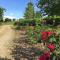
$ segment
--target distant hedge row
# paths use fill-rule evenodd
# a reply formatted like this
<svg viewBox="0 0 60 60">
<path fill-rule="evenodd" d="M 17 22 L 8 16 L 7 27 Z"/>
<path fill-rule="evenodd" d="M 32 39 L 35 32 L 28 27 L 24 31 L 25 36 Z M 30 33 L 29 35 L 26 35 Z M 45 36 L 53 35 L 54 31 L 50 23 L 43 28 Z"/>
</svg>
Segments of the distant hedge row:
<svg viewBox="0 0 60 60">
<path fill-rule="evenodd" d="M 46 21 L 46 24 L 48 24 L 56 26 L 60 24 L 60 18 L 44 18 L 46 19 L 42 19 Z"/>
<path fill-rule="evenodd" d="M 38 26 L 44 25 L 48 26 L 49 25 L 56 26 L 60 24 L 60 18 L 46 18 L 44 19 L 40 19 L 42 20 L 36 19 L 31 20 L 27 19 L 29 20 L 22 19 L 18 21 L 14 22 L 14 25 L 21 26 L 31 26 L 40 25 Z M 44 23 L 44 21 L 45 21 L 45 22 Z"/>
<path fill-rule="evenodd" d="M 36 21 L 37 20 L 27 20 L 23 19 L 23 20 L 16 21 L 14 24 L 14 25 L 23 26 L 35 26 L 37 24 Z M 40 25 L 40 21 L 38 24 Z"/>
</svg>

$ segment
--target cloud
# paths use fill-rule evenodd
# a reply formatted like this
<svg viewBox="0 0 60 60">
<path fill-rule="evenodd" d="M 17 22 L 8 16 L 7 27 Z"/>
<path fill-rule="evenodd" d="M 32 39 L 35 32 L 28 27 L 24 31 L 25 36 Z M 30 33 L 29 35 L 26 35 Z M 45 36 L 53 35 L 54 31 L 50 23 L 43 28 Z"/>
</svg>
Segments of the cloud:
<svg viewBox="0 0 60 60">
<path fill-rule="evenodd" d="M 4 16 L 4 20 L 6 18 L 15 19 L 17 17 L 11 16 Z"/>
</svg>

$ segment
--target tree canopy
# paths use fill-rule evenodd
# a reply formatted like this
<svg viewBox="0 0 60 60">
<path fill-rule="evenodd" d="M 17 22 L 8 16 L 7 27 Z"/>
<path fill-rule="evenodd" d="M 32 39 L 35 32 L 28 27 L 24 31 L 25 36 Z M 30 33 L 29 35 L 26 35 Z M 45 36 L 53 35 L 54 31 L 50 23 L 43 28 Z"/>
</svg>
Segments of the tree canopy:
<svg viewBox="0 0 60 60">
<path fill-rule="evenodd" d="M 38 0 L 38 5 L 37 5 L 39 9 L 40 7 L 41 11 L 43 10 L 47 15 L 52 16 L 56 15 L 59 16 L 60 14 L 60 0 Z"/>
<path fill-rule="evenodd" d="M 0 8 L 0 20 L 3 20 L 3 17 L 5 9 L 1 7 Z"/>
</svg>

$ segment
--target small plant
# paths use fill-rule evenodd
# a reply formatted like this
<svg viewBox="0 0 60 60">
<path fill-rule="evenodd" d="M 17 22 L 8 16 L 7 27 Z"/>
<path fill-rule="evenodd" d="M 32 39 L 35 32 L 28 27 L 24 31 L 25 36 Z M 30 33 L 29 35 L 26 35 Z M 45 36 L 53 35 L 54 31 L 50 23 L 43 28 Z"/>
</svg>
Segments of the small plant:
<svg viewBox="0 0 60 60">
<path fill-rule="evenodd" d="M 39 26 L 34 26 L 34 28 L 33 29 L 29 29 L 28 32 L 27 32 L 30 43 L 37 43 L 39 41 L 40 42 L 41 41 L 40 38 L 40 31 L 41 27 Z"/>
</svg>

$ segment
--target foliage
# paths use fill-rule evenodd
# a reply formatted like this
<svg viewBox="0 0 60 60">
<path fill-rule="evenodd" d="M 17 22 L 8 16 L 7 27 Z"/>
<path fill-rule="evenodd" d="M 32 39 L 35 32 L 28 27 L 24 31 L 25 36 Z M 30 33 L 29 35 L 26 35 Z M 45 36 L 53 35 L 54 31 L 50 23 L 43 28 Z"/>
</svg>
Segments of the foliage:
<svg viewBox="0 0 60 60">
<path fill-rule="evenodd" d="M 24 19 L 22 20 L 17 21 L 13 24 L 15 25 L 22 26 L 35 26 L 36 24 L 35 20 Z"/>
<path fill-rule="evenodd" d="M 34 18 L 36 25 L 42 26 L 41 25 L 41 18 Z"/>
<path fill-rule="evenodd" d="M 37 56 L 38 55 L 40 54 L 40 55 L 39 59 L 41 60 L 41 58 L 44 59 L 42 58 L 46 59 L 47 56 L 48 60 L 50 60 L 48 59 L 52 60 L 56 59 L 54 60 L 58 59 L 59 60 L 60 59 L 59 55 L 60 57 L 60 50 L 59 52 L 60 48 L 59 45 L 60 47 L 60 33 L 58 32 L 56 31 L 58 30 L 52 29 L 47 28 L 49 27 L 36 26 L 34 26 L 32 30 L 32 28 L 28 29 L 27 34 L 28 34 L 29 42 L 29 43 L 34 44 L 39 43 L 43 43 L 44 49 L 44 50 L 39 51 L 41 52 L 37 52 Z M 40 47 L 40 49 L 41 49 L 41 48 Z M 39 53 L 39 54 L 38 54 L 38 53 Z"/>
<path fill-rule="evenodd" d="M 59 42 L 60 42 L 60 34 L 58 33 L 54 30 L 43 31 L 41 32 L 41 39 L 45 46 L 45 50 L 43 51 L 43 55 L 41 55 L 39 59 L 43 59 L 43 60 L 46 59 L 47 55 L 49 54 L 50 57 L 49 58 L 48 60 L 50 59 L 53 60 L 55 58 L 55 60 L 57 59 L 57 60 L 59 60 L 60 51 L 59 51 L 60 50 L 60 47 L 59 46 L 60 46 L 60 43 Z M 44 53 L 48 52 L 48 54 L 46 54 L 46 55 Z M 52 55 L 54 56 L 52 57 Z M 45 58 L 44 55 L 45 55 Z M 43 58 L 40 58 L 43 57 Z M 46 50 L 46 51 L 45 51 Z M 51 57 L 52 57 L 52 58 Z M 43 59 L 44 58 L 44 59 Z"/>
<path fill-rule="evenodd" d="M 32 2 L 29 2 L 27 5 L 24 15 L 25 19 L 33 19 L 34 17 L 34 7 Z"/>
<path fill-rule="evenodd" d="M 36 11 L 35 14 L 35 18 L 39 19 L 42 18 L 42 15 L 40 11 Z"/>
<path fill-rule="evenodd" d="M 6 17 L 5 22 L 10 22 L 12 20 L 8 18 L 7 19 Z"/>
<path fill-rule="evenodd" d="M 41 26 L 34 26 L 32 30 L 30 27 L 30 30 L 29 28 L 27 32 L 29 40 L 30 43 L 34 43 L 41 42 L 40 39 L 40 32 Z"/>
<path fill-rule="evenodd" d="M 5 9 L 1 7 L 0 8 L 0 21 L 4 20 L 3 19 L 3 17 Z"/>
<path fill-rule="evenodd" d="M 47 17 L 42 20 L 46 20 L 46 25 L 50 24 L 52 26 L 56 26 L 60 24 L 60 16 L 56 16 L 58 17 L 54 16 L 55 17 L 50 16 L 51 17 Z"/>
<path fill-rule="evenodd" d="M 54 16 L 55 15 L 59 16 L 60 14 L 60 0 L 38 0 L 38 7 L 42 9 L 41 11 L 43 11 L 50 16 Z"/>
</svg>

